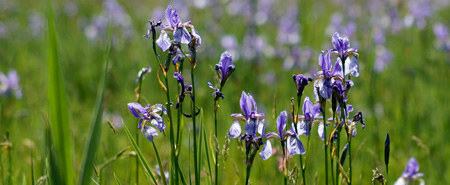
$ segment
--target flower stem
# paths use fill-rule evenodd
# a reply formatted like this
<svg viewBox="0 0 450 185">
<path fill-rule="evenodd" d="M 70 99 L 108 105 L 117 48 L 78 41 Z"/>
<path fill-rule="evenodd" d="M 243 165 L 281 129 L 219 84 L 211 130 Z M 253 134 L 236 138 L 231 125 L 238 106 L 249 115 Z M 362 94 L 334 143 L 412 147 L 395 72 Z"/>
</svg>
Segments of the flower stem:
<svg viewBox="0 0 450 185">
<path fill-rule="evenodd" d="M 246 176 L 246 185 L 248 185 L 249 181 L 250 174 L 253 162 L 253 160 L 257 152 L 258 151 L 252 151 L 250 155 L 250 158 L 247 157 L 247 161 Z"/>
<path fill-rule="evenodd" d="M 196 135 L 196 115 L 195 108 L 196 110 L 195 97 L 195 82 L 194 73 L 195 65 L 192 65 L 191 71 L 192 89 L 192 97 L 193 95 L 192 102 L 192 115 L 193 129 L 194 143 L 194 161 L 195 179 L 195 184 L 198 185 L 200 184 L 200 177 L 197 164 L 197 145 L 196 140 L 197 142 Z"/>
<path fill-rule="evenodd" d="M 352 164 L 351 159 L 352 161 L 351 154 L 351 135 L 349 135 L 348 138 L 348 145 L 349 143 L 348 150 L 349 166 L 349 179 L 350 177 L 349 185 L 353 184 L 352 183 Z"/>
<path fill-rule="evenodd" d="M 326 112 L 325 106 L 326 108 L 325 103 L 322 106 L 323 123 L 324 124 L 323 128 L 324 140 L 324 146 L 325 162 L 325 184 L 328 185 L 328 163 L 327 146 L 327 141 L 326 126 L 326 115 L 325 110 Z"/>
<path fill-rule="evenodd" d="M 284 143 L 281 143 L 283 152 L 283 168 L 284 184 L 287 185 L 287 169 L 286 154 L 285 147 Z"/>
<path fill-rule="evenodd" d="M 136 175 L 136 180 L 135 178 L 136 184 L 139 184 L 139 160 L 137 156 L 135 159 Z M 140 99 L 142 86 L 142 78 L 143 74 L 139 79 L 138 94 L 137 98 L 137 102 L 140 103 Z M 135 137 L 136 139 L 136 143 L 138 147 L 139 145 L 139 137 L 140 129 L 136 129 Z"/>
<path fill-rule="evenodd" d="M 338 185 L 339 183 L 339 173 L 340 175 L 339 169 L 340 153 L 339 154 L 340 148 L 340 132 L 342 127 L 343 126 L 339 124 L 341 123 L 338 123 L 337 134 L 337 148 L 336 153 L 338 161 L 337 159 L 336 164 L 336 173 L 335 180 Z M 337 119 L 336 117 L 336 113 L 332 113 L 334 114 L 333 117 L 334 117 L 333 120 Z"/>
<path fill-rule="evenodd" d="M 218 104 L 218 100 L 215 100 L 214 103 L 214 120 L 215 128 L 214 126 L 215 130 L 215 137 L 218 138 L 217 125 L 217 118 Z M 219 162 L 218 155 L 219 157 L 219 152 L 216 148 L 215 160 L 216 158 L 215 171 L 215 184 L 217 185 L 218 183 L 218 178 L 219 180 L 218 176 L 219 176 L 218 170 L 219 166 Z"/>
<path fill-rule="evenodd" d="M 303 164 L 303 156 L 301 155 L 299 155 L 300 161 L 300 170 L 301 168 L 302 176 L 303 184 L 306 185 L 305 171 L 306 167 L 306 161 L 305 163 L 305 167 Z M 301 101 L 301 95 L 299 96 L 297 96 L 297 115 L 296 113 L 297 123 L 299 118 L 299 113 Z M 309 136 L 308 139 L 308 145 L 307 149 L 309 150 Z M 294 128 L 297 129 L 297 127 Z M 310 130 L 310 127 L 309 128 Z"/>
</svg>

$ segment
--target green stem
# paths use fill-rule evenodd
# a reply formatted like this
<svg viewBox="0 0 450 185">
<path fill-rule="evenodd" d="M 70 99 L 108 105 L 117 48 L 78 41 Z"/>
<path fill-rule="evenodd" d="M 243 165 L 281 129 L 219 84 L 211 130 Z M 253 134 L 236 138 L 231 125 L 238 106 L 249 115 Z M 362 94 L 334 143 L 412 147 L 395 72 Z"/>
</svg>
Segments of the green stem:
<svg viewBox="0 0 450 185">
<path fill-rule="evenodd" d="M 325 179 L 326 183 L 324 184 L 328 185 L 328 163 L 327 146 L 327 139 L 326 126 L 326 122 L 327 118 L 326 117 L 326 113 L 325 104 L 323 104 L 322 107 L 323 122 L 323 126 L 324 142 L 324 146 L 325 162 Z"/>
<path fill-rule="evenodd" d="M 304 167 L 303 162 L 303 156 L 301 155 L 299 155 L 300 161 L 300 170 L 301 168 L 302 176 L 303 184 L 306 185 L 306 180 L 305 175 L 306 163 Z M 301 95 L 299 96 L 297 96 L 297 111 L 296 118 L 299 119 L 299 113 L 301 101 Z M 308 139 L 308 145 L 307 149 L 309 150 L 309 136 Z M 297 128 L 296 126 L 295 129 Z"/>
<path fill-rule="evenodd" d="M 353 184 L 352 183 L 352 166 L 351 159 L 352 161 L 351 154 L 351 135 L 349 135 L 348 138 L 348 145 L 349 143 L 348 150 L 349 166 L 349 179 L 350 177 L 349 185 Z"/>
<path fill-rule="evenodd" d="M 157 159 L 157 160 L 159 167 L 160 172 L 163 184 L 166 185 L 167 185 L 167 181 L 165 176 L 164 171 L 160 158 L 159 154 L 155 145 L 153 141 L 152 143 L 153 147 L 154 148 Z"/>
<path fill-rule="evenodd" d="M 284 184 L 287 185 L 287 170 L 286 153 L 284 143 L 281 143 L 283 152 L 283 170 L 284 180 Z"/>
<path fill-rule="evenodd" d="M 139 160 L 137 156 L 135 159 L 136 176 L 136 184 L 139 184 Z M 143 74 L 139 79 L 138 94 L 137 99 L 137 103 L 140 103 L 140 99 L 142 84 L 142 78 Z M 136 136 L 136 143 L 139 148 L 139 137 L 140 129 L 136 129 L 135 138 Z"/>
<path fill-rule="evenodd" d="M 167 92 L 166 93 L 167 102 L 168 122 L 169 126 L 170 144 L 171 153 L 170 156 L 172 169 L 171 167 L 171 173 L 175 175 L 174 176 L 170 176 L 171 179 L 170 180 L 171 184 L 178 181 L 177 178 L 177 173 L 176 173 L 174 168 L 175 162 L 175 157 L 174 138 L 174 133 L 172 119 L 171 108 L 170 93 L 169 89 L 169 84 L 168 79 L 166 75 L 163 76 L 165 76 L 165 83 Z M 169 56 L 167 58 L 170 62 L 171 57 Z M 165 74 L 168 73 L 163 71 L 164 74 Z"/>
<path fill-rule="evenodd" d="M 250 174 L 253 162 L 253 160 L 257 152 L 256 151 L 252 151 L 250 155 L 250 157 L 249 159 L 247 154 L 247 161 L 246 176 L 246 185 L 248 185 L 249 181 Z"/>
<path fill-rule="evenodd" d="M 305 171 L 306 165 L 306 163 L 304 167 L 303 162 L 303 157 L 302 155 L 298 155 L 300 156 L 300 166 L 302 173 L 302 177 L 303 185 L 306 185 Z"/>
<path fill-rule="evenodd" d="M 339 169 L 340 153 L 339 154 L 340 148 L 340 133 L 342 125 L 341 126 L 338 122 L 337 137 L 337 148 L 336 153 L 338 161 L 337 159 L 336 164 L 336 173 L 335 180 L 338 185 L 339 183 L 339 173 L 340 175 Z M 337 119 L 336 118 L 336 115 L 334 114 L 336 114 L 334 111 L 333 120 Z"/>
<path fill-rule="evenodd" d="M 218 104 L 218 100 L 216 101 L 214 101 L 214 116 L 215 132 L 215 136 L 218 140 L 217 123 L 217 118 Z M 218 158 L 219 154 L 219 150 L 218 152 L 217 147 L 216 145 L 216 150 L 215 157 L 216 161 L 215 168 L 215 184 L 217 185 L 218 183 L 218 178 L 219 174 L 218 172 L 219 160 Z"/>
<path fill-rule="evenodd" d="M 194 163 L 195 177 L 195 181 L 196 185 L 199 185 L 200 183 L 200 176 L 198 171 L 197 160 L 197 145 L 196 140 L 197 142 L 196 135 L 196 115 L 195 108 L 196 110 L 195 97 L 195 84 L 194 71 L 195 67 L 193 64 L 191 70 L 192 89 L 192 97 L 193 95 L 192 102 L 192 115 L 193 127 L 194 143 Z"/>
</svg>

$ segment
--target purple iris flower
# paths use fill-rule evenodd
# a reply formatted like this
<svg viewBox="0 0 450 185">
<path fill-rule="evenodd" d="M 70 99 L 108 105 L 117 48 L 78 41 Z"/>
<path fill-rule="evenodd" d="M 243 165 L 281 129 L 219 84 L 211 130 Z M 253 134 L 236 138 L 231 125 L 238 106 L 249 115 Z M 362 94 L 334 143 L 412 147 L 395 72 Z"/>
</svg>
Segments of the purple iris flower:
<svg viewBox="0 0 450 185">
<path fill-rule="evenodd" d="M 442 41 L 446 41 L 449 35 L 449 31 L 448 28 L 441 23 L 435 23 L 433 26 L 433 30 L 436 37 L 438 39 Z"/>
<path fill-rule="evenodd" d="M 161 111 L 164 113 L 162 114 L 167 114 L 167 110 L 164 106 L 160 104 L 156 104 L 152 106 L 149 104 L 144 108 L 141 104 L 133 102 L 134 103 L 129 103 L 127 104 L 130 111 L 135 117 L 140 119 L 138 125 L 138 129 L 141 129 L 141 131 L 149 140 L 153 142 L 153 136 L 154 136 L 158 135 L 156 131 L 157 128 L 161 133 L 165 128 L 163 118 L 157 113 Z M 150 122 L 151 126 L 146 126 L 146 122 Z"/>
<path fill-rule="evenodd" d="M 342 59 L 338 58 L 332 71 L 331 70 L 331 54 L 330 56 L 331 51 L 327 49 L 327 54 L 326 52 L 325 56 L 323 50 L 319 58 L 319 64 L 322 68 L 322 71 L 319 71 L 314 75 L 319 77 L 317 79 L 314 84 L 314 87 L 315 85 L 314 91 L 316 95 L 316 99 L 319 99 L 318 95 L 326 99 L 330 99 L 331 97 L 332 91 L 333 93 L 332 85 L 335 80 L 334 78 L 342 79 L 344 78 L 342 73 L 341 60 Z"/>
<path fill-rule="evenodd" d="M 233 63 L 232 57 L 226 50 L 225 52 L 221 54 L 221 56 L 220 60 L 218 64 L 216 64 L 215 69 L 217 72 L 220 79 L 221 88 L 222 87 L 223 87 L 229 76 L 234 72 L 235 68 L 234 64 Z"/>
<path fill-rule="evenodd" d="M 247 152 L 250 152 L 252 144 L 256 146 L 257 150 L 263 143 L 262 141 L 263 137 L 268 137 L 265 135 L 264 114 L 257 112 L 257 107 L 256 103 L 251 95 L 247 94 L 243 91 L 240 101 L 240 105 L 242 110 L 244 114 L 237 113 L 230 115 L 235 118 L 229 131 L 229 138 L 238 138 L 241 134 L 241 127 L 239 123 L 239 119 L 245 122 L 244 128 L 245 132 L 241 137 L 241 139 L 245 139 Z M 263 160 L 268 159 L 272 153 L 272 149 L 270 141 L 267 139 L 260 154 Z"/>
<path fill-rule="evenodd" d="M 290 130 L 283 132 L 285 129 L 287 121 L 287 115 L 286 111 L 282 111 L 278 117 L 276 121 L 277 123 L 277 132 L 271 132 L 266 135 L 266 137 L 270 138 L 273 137 L 278 138 L 280 142 L 284 144 L 285 140 L 286 142 L 286 137 L 293 134 L 291 130 Z"/>
<path fill-rule="evenodd" d="M 2 95 L 11 96 L 13 93 L 16 98 L 21 99 L 22 97 L 22 89 L 19 85 L 19 77 L 16 70 L 10 70 L 7 76 L 4 74 L 0 72 L 0 98 Z"/>
<path fill-rule="evenodd" d="M 318 117 L 321 112 L 321 109 L 320 104 L 317 103 L 313 105 L 314 104 L 310 101 L 309 97 L 305 97 L 302 112 L 303 110 L 303 116 L 299 115 L 299 121 L 297 124 L 297 131 L 298 135 L 305 135 L 309 137 L 311 128 L 313 125 L 314 120 Z"/>
<path fill-rule="evenodd" d="M 301 74 L 297 75 L 293 75 L 294 82 L 296 83 L 297 91 L 297 96 L 302 96 L 304 89 L 305 86 L 308 85 L 309 82 L 312 82 L 312 78 L 308 78 Z"/>
<path fill-rule="evenodd" d="M 332 87 L 334 90 L 335 96 L 337 99 L 339 103 L 343 103 L 343 102 L 347 101 L 347 95 L 350 89 L 354 84 L 353 81 L 349 80 L 346 80 L 345 83 L 343 83 L 339 80 L 335 80 L 332 85 Z"/>
<path fill-rule="evenodd" d="M 239 119 L 245 122 L 244 130 L 251 136 L 256 136 L 256 132 L 261 134 L 263 125 L 264 115 L 263 113 L 257 113 L 257 107 L 256 103 L 251 95 L 249 94 L 247 95 L 243 90 L 240 101 L 240 106 L 244 114 L 237 113 L 230 115 L 235 118 L 234 119 L 233 123 L 229 131 L 229 136 L 232 138 L 238 138 L 241 133 L 241 128 L 239 123 Z"/>
<path fill-rule="evenodd" d="M 171 41 L 166 32 L 173 32 L 173 37 L 175 42 L 186 44 L 190 43 L 192 39 L 191 35 L 198 39 L 197 42 L 197 46 L 201 45 L 201 38 L 190 21 L 183 23 L 182 22 L 180 18 L 176 9 L 173 9 L 171 5 L 169 5 L 165 13 L 165 18 L 168 24 L 163 24 L 162 27 L 163 29 L 159 37 L 156 41 L 156 44 L 164 51 L 165 51 L 170 47 L 171 43 Z M 191 28 L 191 32 L 188 31 L 187 28 Z"/>
<path fill-rule="evenodd" d="M 424 184 L 425 184 L 423 180 L 417 178 L 423 177 L 424 174 L 422 173 L 418 173 L 419 169 L 419 165 L 415 158 L 413 157 L 411 157 L 408 162 L 406 167 L 405 170 L 402 175 L 394 184 L 395 185 L 404 185 L 408 184 L 412 181 L 417 179 L 419 180 L 421 185 Z"/>
<path fill-rule="evenodd" d="M 340 60 L 338 60 L 340 64 L 343 60 L 345 63 L 345 73 L 344 75 L 350 74 L 356 77 L 360 76 L 359 75 L 359 66 L 357 61 L 358 57 L 357 49 L 351 48 L 350 47 L 350 43 L 347 37 L 341 38 L 338 33 L 337 32 L 333 34 L 332 39 L 332 43 L 334 48 L 332 51 L 331 55 L 336 56 L 338 56 Z"/>
</svg>

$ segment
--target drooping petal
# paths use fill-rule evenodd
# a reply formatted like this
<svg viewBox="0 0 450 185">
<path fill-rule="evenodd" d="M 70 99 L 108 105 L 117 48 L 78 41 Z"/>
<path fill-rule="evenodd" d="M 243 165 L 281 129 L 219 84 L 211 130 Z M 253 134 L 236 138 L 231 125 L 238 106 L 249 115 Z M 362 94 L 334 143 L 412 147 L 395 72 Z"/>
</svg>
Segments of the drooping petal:
<svg viewBox="0 0 450 185">
<path fill-rule="evenodd" d="M 266 128 L 264 123 L 265 122 L 258 119 L 257 120 L 257 133 L 258 133 L 262 136 L 264 136 L 265 132 L 265 128 Z"/>
<path fill-rule="evenodd" d="M 298 126 L 297 131 L 299 136 L 301 135 L 305 135 L 309 137 L 310 135 L 309 126 L 311 122 L 308 120 L 300 120 L 298 124 L 297 124 Z"/>
<path fill-rule="evenodd" d="M 239 137 L 239 136 L 241 133 L 241 128 L 239 123 L 236 119 L 235 121 L 233 121 L 232 125 L 229 131 L 229 137 L 231 138 L 235 138 Z"/>
<path fill-rule="evenodd" d="M 192 30 L 192 34 L 196 39 L 197 37 L 197 46 L 200 46 L 202 42 L 202 40 L 200 36 L 196 30 L 195 28 L 190 29 Z"/>
<path fill-rule="evenodd" d="M 302 143 L 297 137 L 293 136 L 289 136 L 287 139 L 287 148 L 289 155 L 295 155 L 299 154 L 301 155 L 305 153 L 306 153 L 306 151 Z"/>
<path fill-rule="evenodd" d="M 152 142 L 153 142 L 153 136 L 157 136 L 158 134 L 156 129 L 150 126 L 145 126 L 143 130 L 142 131 L 142 132 L 146 138 Z"/>
<path fill-rule="evenodd" d="M 167 113 L 167 109 L 161 104 L 155 104 L 153 109 L 152 112 L 158 112 L 162 111 L 165 116 Z"/>
<path fill-rule="evenodd" d="M 398 179 L 397 180 L 394 184 L 395 185 L 407 185 L 407 181 L 402 177 L 401 177 Z"/>
<path fill-rule="evenodd" d="M 191 41 L 191 37 L 188 31 L 185 26 L 179 27 L 177 26 L 174 30 L 173 37 L 175 41 L 180 43 L 187 44 Z"/>
<path fill-rule="evenodd" d="M 282 111 L 278 117 L 277 120 L 277 129 L 280 137 L 283 137 L 283 131 L 285 128 L 287 121 L 287 115 L 286 111 Z"/>
<path fill-rule="evenodd" d="M 326 99 L 330 99 L 333 91 L 331 87 L 331 79 L 325 78 L 318 78 L 320 79 L 316 80 L 314 86 L 318 88 L 318 91 L 317 94 Z M 318 99 L 317 97 L 316 99 Z"/>
<path fill-rule="evenodd" d="M 323 130 L 324 128 L 324 124 L 322 123 L 320 123 L 318 127 L 318 132 L 319 136 L 323 141 L 324 139 L 324 134 Z"/>
<path fill-rule="evenodd" d="M 144 107 L 142 107 L 142 105 L 138 103 L 134 102 L 132 103 L 128 103 L 127 105 L 130 111 L 133 115 L 134 116 L 137 118 L 142 118 L 141 114 L 140 116 L 139 113 L 135 110 L 138 110 L 140 112 L 146 111 Z"/>
<path fill-rule="evenodd" d="M 356 77 L 360 76 L 359 75 L 359 66 L 357 61 L 358 57 L 359 56 L 355 56 L 351 57 L 348 57 L 345 62 L 345 75 L 350 74 Z"/>
<path fill-rule="evenodd" d="M 165 51 L 170 47 L 171 43 L 170 39 L 165 31 L 162 31 L 159 37 L 156 41 L 156 43 L 161 50 L 164 51 Z"/>
<path fill-rule="evenodd" d="M 164 122 L 162 117 L 159 115 L 155 113 L 150 114 L 152 115 L 151 118 L 150 123 L 157 128 L 158 128 L 158 129 L 161 133 L 165 128 Z"/>
<path fill-rule="evenodd" d="M 247 133 L 251 136 L 255 136 L 257 131 L 258 131 L 258 127 L 259 125 L 257 123 L 257 119 L 251 119 L 253 118 L 249 119 L 248 119 L 246 123 L 245 122 L 244 131 Z"/>
<path fill-rule="evenodd" d="M 267 160 L 272 154 L 272 149 L 271 142 L 267 139 L 265 142 L 265 143 L 260 153 L 259 153 L 261 157 L 263 160 Z"/>
<path fill-rule="evenodd" d="M 337 76 L 343 78 L 342 68 L 341 63 L 342 63 L 340 58 L 337 58 L 337 60 L 334 67 L 333 68 L 333 72 L 332 70 L 331 76 Z"/>
</svg>

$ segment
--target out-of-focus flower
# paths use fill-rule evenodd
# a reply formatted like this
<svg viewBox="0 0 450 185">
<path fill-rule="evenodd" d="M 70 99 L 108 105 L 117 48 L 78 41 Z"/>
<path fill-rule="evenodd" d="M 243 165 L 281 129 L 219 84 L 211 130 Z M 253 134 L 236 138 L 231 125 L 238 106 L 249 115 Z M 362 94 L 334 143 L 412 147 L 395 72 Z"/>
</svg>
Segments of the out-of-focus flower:
<svg viewBox="0 0 450 185">
<path fill-rule="evenodd" d="M 158 176 L 161 177 L 161 174 L 159 165 L 156 165 L 155 167 L 155 171 Z M 169 183 L 170 177 L 169 175 L 171 174 L 167 171 L 164 171 L 164 175 L 166 179 L 167 183 L 168 181 Z"/>
<path fill-rule="evenodd" d="M 436 23 L 435 25 L 434 23 L 433 30 L 435 35 L 437 39 L 442 40 L 440 41 L 444 41 L 447 40 L 449 33 L 449 32 L 448 28 L 441 23 Z"/>
<path fill-rule="evenodd" d="M 299 25 L 297 20 L 298 18 L 297 13 L 298 15 L 298 11 L 296 7 L 297 6 L 291 6 L 291 7 L 287 9 L 286 14 L 281 17 L 279 21 L 278 27 L 277 42 L 281 43 L 282 44 L 292 44 L 294 45 L 300 42 Z"/>
<path fill-rule="evenodd" d="M 413 181 L 417 181 L 416 180 L 420 182 L 420 185 L 424 185 L 425 183 L 421 177 L 423 177 L 424 174 L 422 173 L 418 173 L 419 169 L 419 165 L 415 158 L 413 157 L 411 157 L 408 162 L 406 167 L 405 170 L 402 175 L 394 184 L 395 185 L 406 185 Z"/>
<path fill-rule="evenodd" d="M 161 133 L 165 128 L 163 118 L 157 113 L 161 111 L 164 113 L 162 114 L 167 114 L 167 110 L 164 106 L 160 104 L 156 104 L 152 106 L 149 104 L 144 108 L 141 104 L 133 102 L 134 103 L 129 103 L 127 104 L 130 111 L 135 117 L 140 119 L 138 125 L 138 129 L 141 129 L 141 131 L 149 140 L 153 142 L 153 136 L 159 135 L 156 131 L 157 128 Z M 146 122 L 150 122 L 151 126 L 146 126 Z"/>
<path fill-rule="evenodd" d="M 375 71 L 379 73 L 383 71 L 385 71 L 384 70 L 388 64 L 390 64 L 392 60 L 393 54 L 383 46 L 379 45 L 376 50 L 376 58 L 373 66 Z"/>
<path fill-rule="evenodd" d="M 137 83 L 139 79 L 140 79 L 144 80 L 145 74 L 150 73 L 152 69 L 150 66 L 148 66 L 143 68 L 138 72 L 138 73 L 137 77 L 135 81 Z"/>
<path fill-rule="evenodd" d="M 22 89 L 19 84 L 19 77 L 16 70 L 10 70 L 7 76 L 4 74 L 0 72 L 0 97 L 3 96 L 11 96 L 13 93 L 16 98 L 21 99 L 22 97 Z"/>
</svg>

